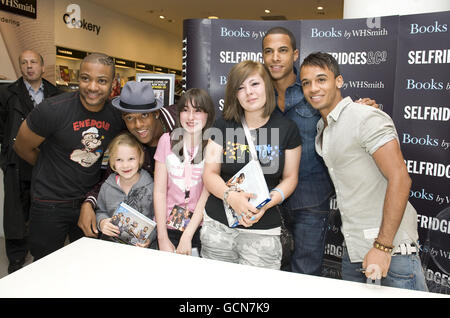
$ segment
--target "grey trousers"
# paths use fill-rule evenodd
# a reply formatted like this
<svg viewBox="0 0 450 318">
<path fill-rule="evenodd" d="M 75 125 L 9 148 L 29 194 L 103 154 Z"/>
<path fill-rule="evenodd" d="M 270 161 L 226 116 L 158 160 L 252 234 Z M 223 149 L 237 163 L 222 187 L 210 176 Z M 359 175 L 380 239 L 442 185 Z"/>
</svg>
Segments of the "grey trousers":
<svg viewBox="0 0 450 318">
<path fill-rule="evenodd" d="M 251 230 L 241 230 L 229 227 L 206 216 L 204 219 L 200 234 L 201 243 L 202 245 L 201 256 L 205 258 L 235 263 L 273 269 L 280 269 L 282 253 L 282 248 L 279 235 L 258 234 Z"/>
</svg>

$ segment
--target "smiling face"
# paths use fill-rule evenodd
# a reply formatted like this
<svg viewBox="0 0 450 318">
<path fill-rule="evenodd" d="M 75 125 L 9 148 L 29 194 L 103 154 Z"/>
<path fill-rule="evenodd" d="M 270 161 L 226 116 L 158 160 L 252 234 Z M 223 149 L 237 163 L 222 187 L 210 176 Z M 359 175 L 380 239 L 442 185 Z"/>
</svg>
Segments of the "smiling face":
<svg viewBox="0 0 450 318">
<path fill-rule="evenodd" d="M 324 119 L 329 114 L 342 98 L 339 90 L 343 83 L 343 79 L 341 75 L 335 77 L 334 73 L 328 69 L 313 65 L 301 66 L 300 77 L 305 98 L 310 103 L 312 107 L 320 111 Z"/>
<path fill-rule="evenodd" d="M 262 77 L 258 73 L 254 73 L 246 78 L 238 88 L 237 93 L 237 98 L 240 104 L 246 113 L 263 113 L 266 102 L 266 89 L 264 81 Z"/>
<path fill-rule="evenodd" d="M 42 62 L 41 58 L 36 52 L 27 50 L 22 53 L 19 58 L 20 67 L 22 75 L 25 80 L 31 84 L 41 81 L 42 75 L 44 72 L 44 66 Z"/>
<path fill-rule="evenodd" d="M 283 34 L 268 34 L 263 41 L 263 55 L 264 63 L 269 71 L 273 80 L 277 81 L 285 79 L 288 79 L 294 75 L 293 70 L 294 62 L 299 58 L 299 51 L 293 49 L 289 35 Z"/>
<path fill-rule="evenodd" d="M 139 177 L 137 173 L 138 173 L 140 166 L 141 159 L 140 154 L 137 148 L 124 144 L 118 145 L 114 154 L 112 157 L 113 162 L 114 170 L 122 179 L 129 180 L 133 180 Z"/>
<path fill-rule="evenodd" d="M 201 132 L 205 126 L 208 118 L 208 114 L 199 108 L 192 105 L 190 100 L 187 100 L 184 108 L 180 113 L 180 123 L 182 127 L 187 131 L 185 132 L 192 134 Z"/>
<path fill-rule="evenodd" d="M 126 125 L 129 132 L 133 135 L 143 144 L 150 146 L 156 146 L 159 138 L 163 132 L 161 124 L 156 118 L 158 112 L 154 112 L 150 113 L 123 113 L 122 117 Z"/>
<path fill-rule="evenodd" d="M 99 112 L 103 107 L 111 92 L 112 87 L 113 75 L 114 72 L 111 66 L 98 63 L 83 62 L 80 67 L 79 84 L 80 99 L 83 105 L 88 111 Z"/>
</svg>

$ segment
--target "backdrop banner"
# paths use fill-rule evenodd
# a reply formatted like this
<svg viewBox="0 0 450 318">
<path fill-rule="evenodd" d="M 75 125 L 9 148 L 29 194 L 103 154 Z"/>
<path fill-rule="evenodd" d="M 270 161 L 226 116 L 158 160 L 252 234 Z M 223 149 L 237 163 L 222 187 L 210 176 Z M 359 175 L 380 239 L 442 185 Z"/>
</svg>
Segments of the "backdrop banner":
<svg viewBox="0 0 450 318">
<path fill-rule="evenodd" d="M 341 90 L 343 97 L 349 96 L 354 100 L 365 97 L 369 97 L 375 100 L 385 112 L 392 116 L 397 43 L 398 15 L 374 19 L 370 18 L 363 19 L 329 20 L 308 20 L 302 21 L 300 60 L 301 61 L 312 52 L 320 51 L 332 54 L 338 62 L 345 82 Z"/>
<path fill-rule="evenodd" d="M 209 92 L 217 108 L 217 116 L 221 116 L 228 73 L 232 66 L 244 60 L 262 61 L 262 38 L 267 30 L 275 26 L 282 26 L 291 30 L 296 38 L 300 56 L 296 64 L 297 69 L 307 54 L 317 51 L 324 51 L 333 55 L 339 63 L 344 80 L 342 94 L 354 99 L 369 97 L 376 100 L 380 107 L 394 119 L 408 170 L 413 181 L 410 198 L 418 213 L 419 242 L 422 250 L 421 255 L 430 291 L 450 294 L 450 202 L 449 185 L 450 167 L 449 163 L 450 141 L 448 125 L 450 110 L 448 105 L 450 86 L 450 58 L 448 21 L 450 17 L 450 12 L 341 20 L 266 21 L 193 19 L 184 21 L 183 56 L 183 86 L 185 90 L 194 87 L 203 88 Z M 326 242 L 322 276 L 341 278 L 340 267 L 343 239 L 340 229 L 339 212 L 334 198 L 330 203 L 332 212 Z"/>
<path fill-rule="evenodd" d="M 194 87 L 206 89 L 211 96 L 217 108 L 217 116 L 221 115 L 223 109 L 226 81 L 228 73 L 233 66 L 241 61 L 250 60 L 263 62 L 262 53 L 262 39 L 266 31 L 272 27 L 280 25 L 289 29 L 295 34 L 298 43 L 300 38 L 300 21 L 265 21 L 229 20 L 189 19 L 184 21 L 184 47 L 183 66 L 185 90 Z"/>
<path fill-rule="evenodd" d="M 395 81 L 394 119 L 398 131 L 401 147 L 408 170 L 413 181 L 410 193 L 410 201 L 417 210 L 419 235 L 422 248 L 422 259 L 428 284 L 430 291 L 450 294 L 450 188 L 449 184 L 450 172 L 450 131 L 449 126 L 450 110 L 449 106 L 450 96 L 450 43 L 449 30 L 450 12 L 400 16 L 397 62 Z"/>
</svg>

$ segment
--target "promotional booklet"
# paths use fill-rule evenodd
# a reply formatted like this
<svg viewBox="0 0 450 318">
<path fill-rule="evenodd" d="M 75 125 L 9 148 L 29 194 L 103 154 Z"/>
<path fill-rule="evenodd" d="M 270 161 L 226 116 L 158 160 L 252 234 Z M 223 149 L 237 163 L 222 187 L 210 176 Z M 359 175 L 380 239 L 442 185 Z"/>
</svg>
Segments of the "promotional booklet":
<svg viewBox="0 0 450 318">
<path fill-rule="evenodd" d="M 262 208 L 265 205 L 271 200 L 268 188 L 260 165 L 257 160 L 252 160 L 247 164 L 232 177 L 227 181 L 226 185 L 229 187 L 235 186 L 237 190 L 249 193 L 253 193 L 255 196 L 248 201 L 258 209 Z M 224 205 L 229 227 L 236 227 L 239 222 L 236 214 L 231 207 L 227 207 L 226 203 Z"/>
<path fill-rule="evenodd" d="M 193 213 L 185 208 L 177 205 L 175 205 L 172 210 L 166 224 L 180 231 L 184 231 L 189 223 Z"/>
<path fill-rule="evenodd" d="M 145 244 L 148 239 L 150 238 L 150 234 L 156 229 L 156 222 L 148 218 L 130 206 L 123 202 L 122 202 L 117 209 L 112 218 L 111 222 L 115 225 L 119 227 L 120 233 L 118 237 L 114 237 L 113 239 L 118 242 L 132 245 L 141 244 Z"/>
</svg>

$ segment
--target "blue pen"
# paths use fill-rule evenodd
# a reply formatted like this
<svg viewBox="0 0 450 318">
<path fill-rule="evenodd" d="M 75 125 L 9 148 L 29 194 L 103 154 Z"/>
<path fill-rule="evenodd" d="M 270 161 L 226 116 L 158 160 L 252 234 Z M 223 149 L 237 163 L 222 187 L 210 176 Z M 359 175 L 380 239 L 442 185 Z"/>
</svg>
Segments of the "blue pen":
<svg viewBox="0 0 450 318">
<path fill-rule="evenodd" d="M 243 217 L 240 215 L 238 215 L 237 218 L 238 220 L 236 221 L 235 222 L 233 225 L 231 225 L 232 228 L 237 227 L 239 225 L 239 219 Z"/>
</svg>

